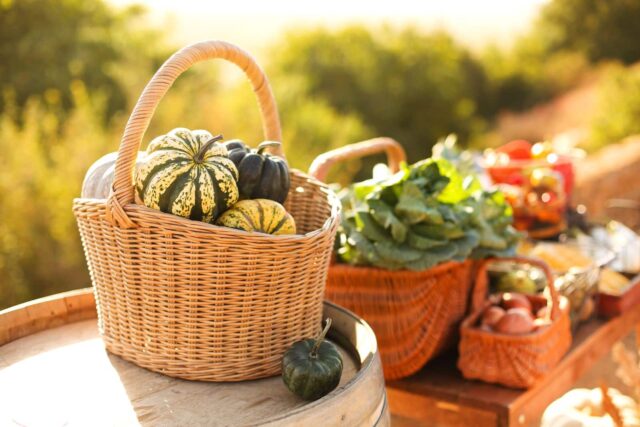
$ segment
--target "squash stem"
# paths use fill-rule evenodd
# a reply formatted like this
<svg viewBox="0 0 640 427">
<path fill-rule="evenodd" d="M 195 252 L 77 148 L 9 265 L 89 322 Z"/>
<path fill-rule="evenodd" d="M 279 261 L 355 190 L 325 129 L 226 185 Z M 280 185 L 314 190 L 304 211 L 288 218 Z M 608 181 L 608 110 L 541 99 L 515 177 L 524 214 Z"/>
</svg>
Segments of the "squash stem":
<svg viewBox="0 0 640 427">
<path fill-rule="evenodd" d="M 217 135 L 209 140 L 202 146 L 200 150 L 197 154 L 195 158 L 195 162 L 201 163 L 204 159 L 204 157 L 206 153 L 213 144 L 223 139 L 223 135 Z"/>
<path fill-rule="evenodd" d="M 326 335 L 329 330 L 331 326 L 332 320 L 331 318 L 327 318 L 326 321 L 324 329 L 321 332 L 316 338 L 315 344 L 314 345 L 310 353 L 311 358 L 316 358 L 320 346 L 324 340 Z"/>
<path fill-rule="evenodd" d="M 257 154 L 262 154 L 265 149 L 268 148 L 272 147 L 273 148 L 281 146 L 281 143 L 276 141 L 265 141 L 258 145 L 257 150 Z"/>
</svg>

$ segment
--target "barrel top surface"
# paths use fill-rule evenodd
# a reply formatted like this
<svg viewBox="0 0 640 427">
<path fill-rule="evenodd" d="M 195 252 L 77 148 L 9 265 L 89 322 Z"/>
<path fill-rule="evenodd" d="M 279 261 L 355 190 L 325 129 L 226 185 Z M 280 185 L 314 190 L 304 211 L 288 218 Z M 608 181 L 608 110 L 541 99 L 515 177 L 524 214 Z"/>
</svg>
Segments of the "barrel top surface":
<svg viewBox="0 0 640 427">
<path fill-rule="evenodd" d="M 28 335 L 0 346 L 0 425 L 238 425 L 253 425 L 281 419 L 289 413 L 299 413 L 308 404 L 288 391 L 279 376 L 260 380 L 237 383 L 209 383 L 181 380 L 151 372 L 106 352 L 94 319 L 72 322 Z M 339 388 L 332 393 L 348 392 L 361 365 L 350 352 L 338 345 L 343 357 L 344 369 Z"/>
</svg>

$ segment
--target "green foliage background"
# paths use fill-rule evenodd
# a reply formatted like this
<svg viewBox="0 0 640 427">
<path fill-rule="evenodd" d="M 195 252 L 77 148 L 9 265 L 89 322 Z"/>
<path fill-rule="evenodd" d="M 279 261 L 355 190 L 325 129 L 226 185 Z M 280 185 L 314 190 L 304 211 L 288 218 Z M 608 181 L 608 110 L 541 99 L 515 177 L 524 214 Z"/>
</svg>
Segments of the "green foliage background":
<svg viewBox="0 0 640 427">
<path fill-rule="evenodd" d="M 523 110 L 572 87 L 602 60 L 631 64 L 640 59 L 640 4 L 635 0 L 553 0 L 546 6 L 530 32 L 517 40 L 509 50 L 490 46 L 473 52 L 442 31 L 428 32 L 413 28 L 351 26 L 334 30 L 319 28 L 295 28 L 270 47 L 266 68 L 278 100 L 284 132 L 285 149 L 293 166 L 305 170 L 316 155 L 342 145 L 379 135 L 392 136 L 403 143 L 412 162 L 428 156 L 436 139 L 455 131 L 464 145 L 482 146 L 494 142 L 489 136 L 496 115 L 503 110 Z M 144 9 L 135 6 L 116 11 L 102 0 L 0 0 L 0 195 L 0 308 L 59 291 L 90 285 L 71 207 L 72 199 L 79 195 L 83 174 L 95 159 L 116 149 L 126 119 L 146 81 L 175 48 L 166 38 L 166 31 L 147 26 Z M 164 99 L 152 121 L 146 140 L 177 126 L 208 129 L 255 144 L 261 141 L 259 116 L 251 90 L 244 81 L 223 82 L 227 65 L 201 64 L 184 74 Z M 640 74 L 636 68 L 615 65 L 602 80 L 599 110 L 592 124 L 592 147 L 597 147 L 640 131 Z M 351 162 L 333 171 L 332 179 L 344 183 L 370 174 L 370 163 Z"/>
</svg>

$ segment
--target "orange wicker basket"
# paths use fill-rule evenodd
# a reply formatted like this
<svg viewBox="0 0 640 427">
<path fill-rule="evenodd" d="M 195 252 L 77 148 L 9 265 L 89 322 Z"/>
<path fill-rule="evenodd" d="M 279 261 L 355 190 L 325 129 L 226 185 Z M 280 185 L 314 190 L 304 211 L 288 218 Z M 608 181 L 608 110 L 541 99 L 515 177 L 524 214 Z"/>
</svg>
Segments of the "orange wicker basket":
<svg viewBox="0 0 640 427">
<path fill-rule="evenodd" d="M 330 266 L 327 281 L 326 298 L 353 311 L 367 321 L 374 329 L 378 341 L 386 380 L 398 379 L 415 373 L 440 351 L 455 344 L 459 325 L 467 312 L 468 300 L 472 284 L 474 264 L 470 261 L 462 262 L 451 261 L 420 272 L 402 270 L 394 271 L 377 268 L 334 264 Z M 385 151 L 391 172 L 398 172 L 400 163 L 405 160 L 405 153 L 399 143 L 389 138 L 377 138 L 339 148 L 319 156 L 310 167 L 310 175 L 324 181 L 331 166 L 337 162 Z"/>
<path fill-rule="evenodd" d="M 177 77 L 195 63 L 212 58 L 222 58 L 235 64 L 245 72 L 253 87 L 260 107 L 266 139 L 280 141 L 281 133 L 276 105 L 267 78 L 249 54 L 230 44 L 219 41 L 207 41 L 186 47 L 169 58 L 153 77 L 139 99 L 127 124 L 118 152 L 113 189 L 108 199 L 75 199 L 74 208 L 96 296 L 100 331 L 108 350 L 143 367 L 171 376 L 204 381 L 239 381 L 279 374 L 281 355 L 292 342 L 316 334 L 321 324 L 322 306 L 327 271 L 339 218 L 340 204 L 334 193 L 318 181 L 298 171 L 291 171 L 291 190 L 285 206 L 295 219 L 300 235 L 276 236 L 224 228 L 163 213 L 134 203 L 133 172 L 134 162 L 144 134 L 157 105 Z"/>
<path fill-rule="evenodd" d="M 462 322 L 458 366 L 465 378 L 476 379 L 491 383 L 496 383 L 515 388 L 529 388 L 540 378 L 557 364 L 570 347 L 572 341 L 568 305 L 568 301 L 555 290 L 551 271 L 545 263 L 532 259 L 516 257 L 499 259 L 535 265 L 544 271 L 549 284 L 551 311 L 550 316 L 551 324 L 545 328 L 525 335 L 510 335 L 491 332 L 482 330 L 476 326 L 485 309 L 492 303 L 487 300 L 488 282 L 487 267 L 493 260 L 486 260 L 479 266 L 472 301 L 473 313 Z M 530 302 L 535 303 L 537 296 L 529 296 Z"/>
</svg>

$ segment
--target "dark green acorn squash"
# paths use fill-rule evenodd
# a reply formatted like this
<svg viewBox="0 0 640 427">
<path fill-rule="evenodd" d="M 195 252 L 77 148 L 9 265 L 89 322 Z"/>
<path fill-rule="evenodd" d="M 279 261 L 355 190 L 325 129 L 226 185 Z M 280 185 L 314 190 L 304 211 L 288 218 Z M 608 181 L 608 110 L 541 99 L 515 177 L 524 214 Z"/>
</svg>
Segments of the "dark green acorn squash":
<svg viewBox="0 0 640 427">
<path fill-rule="evenodd" d="M 194 220 L 212 222 L 223 212 L 237 202 L 239 195 L 237 184 L 238 172 L 234 164 L 228 157 L 227 149 L 218 142 L 222 137 L 213 137 L 209 132 L 202 130 L 191 131 L 184 128 L 177 128 L 167 134 L 155 138 L 149 145 L 143 163 L 136 172 L 136 188 L 138 200 L 147 207 Z"/>
<path fill-rule="evenodd" d="M 241 199 L 271 199 L 282 204 L 286 200 L 290 186 L 289 170 L 287 164 L 282 158 L 264 153 L 265 148 L 281 145 L 279 142 L 267 141 L 260 144 L 256 150 L 252 150 L 239 140 L 230 140 L 224 144 L 229 153 L 229 157 L 237 167 L 240 176 L 238 185 Z"/>
<path fill-rule="evenodd" d="M 331 319 L 328 318 L 324 329 L 316 339 L 308 339 L 296 342 L 286 352 L 282 360 L 282 377 L 285 384 L 293 393 L 306 400 L 316 400 L 324 396 L 336 388 L 339 384 L 343 368 L 342 358 L 336 346 L 323 340 L 331 325 Z"/>
</svg>

